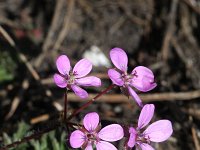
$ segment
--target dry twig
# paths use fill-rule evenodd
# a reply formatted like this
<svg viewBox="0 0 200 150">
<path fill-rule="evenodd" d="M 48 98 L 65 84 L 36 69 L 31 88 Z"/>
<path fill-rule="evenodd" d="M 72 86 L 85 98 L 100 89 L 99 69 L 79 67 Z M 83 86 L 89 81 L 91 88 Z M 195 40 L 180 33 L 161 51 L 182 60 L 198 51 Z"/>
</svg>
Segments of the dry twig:
<svg viewBox="0 0 200 150">
<path fill-rule="evenodd" d="M 68 4 L 67 15 L 65 15 L 64 22 L 63 21 L 63 26 L 57 39 L 57 40 L 54 45 L 53 50 L 55 50 L 59 49 L 64 39 L 68 33 L 70 26 L 71 22 L 70 24 L 74 8 L 75 2 L 75 0 L 69 0 Z"/>
<path fill-rule="evenodd" d="M 199 9 L 197 5 L 195 6 L 192 2 L 191 4 L 191 0 L 180 0 L 189 6 L 193 11 L 200 15 L 200 7 Z M 195 2 L 194 0 L 193 2 Z"/>
<path fill-rule="evenodd" d="M 30 122 L 32 123 L 30 124 L 36 124 L 40 122 L 47 121 L 49 118 L 49 114 L 45 114 L 32 118 Z"/>
<path fill-rule="evenodd" d="M 20 52 L 18 47 L 16 45 L 14 41 L 11 37 L 2 27 L 1 25 L 0 28 L 0 32 L 3 36 L 14 49 L 16 50 L 21 61 L 25 64 L 29 71 L 31 73 L 35 80 L 39 80 L 40 78 L 38 74 L 31 64 L 30 64 L 25 55 Z"/>
<path fill-rule="evenodd" d="M 186 101 L 194 99 L 200 98 L 200 90 L 194 90 L 196 91 L 180 92 L 176 92 L 162 93 L 144 94 L 139 94 L 139 96 L 142 100 L 142 101 L 147 103 L 148 102 L 165 101 L 172 101 L 179 100 Z M 97 102 L 115 103 L 127 103 L 131 101 L 132 101 L 132 99 L 128 100 L 127 97 L 121 94 L 105 94 L 101 96 Z M 73 93 L 68 93 L 68 100 L 71 102 L 83 102 L 83 100 L 79 98 Z M 88 99 L 92 99 L 97 94 L 89 94 L 89 95 Z M 63 101 L 63 98 L 62 99 Z"/>
<path fill-rule="evenodd" d="M 132 14 L 132 12 L 127 8 L 126 7 L 125 3 L 126 4 L 124 1 L 120 0 L 119 3 L 120 6 L 124 11 L 126 15 L 133 23 L 141 26 L 145 26 L 147 23 L 148 22 Z"/>
<path fill-rule="evenodd" d="M 65 0 L 57 0 L 56 3 L 56 5 L 53 17 L 50 28 L 49 27 L 48 33 L 46 37 L 42 46 L 43 53 L 40 54 L 40 55 L 35 61 L 34 65 L 36 68 L 40 66 L 43 60 L 46 55 L 47 52 L 54 41 L 53 36 L 55 36 L 55 33 L 58 27 L 58 23 L 61 15 L 63 6 L 64 6 Z"/>
<path fill-rule="evenodd" d="M 162 52 L 162 56 L 163 60 L 167 61 L 166 60 L 168 59 L 170 42 L 172 36 L 175 30 L 175 26 L 174 25 L 176 17 L 176 13 L 178 2 L 178 0 L 173 0 L 171 5 L 171 9 L 168 17 L 168 21 L 167 19 L 168 22 L 164 38 L 161 50 Z"/>
<path fill-rule="evenodd" d="M 84 9 L 82 10 L 86 12 L 88 16 L 90 16 L 93 20 L 98 21 L 98 17 L 99 18 L 97 14 L 95 13 L 94 12 L 94 11 L 90 3 L 88 2 L 90 1 L 86 1 L 80 0 L 81 1 L 77 1 L 79 5 Z"/>
<path fill-rule="evenodd" d="M 197 135 L 196 131 L 194 127 L 192 127 L 191 130 L 194 143 L 196 150 L 200 150 L 200 146 Z"/>
<path fill-rule="evenodd" d="M 19 49 L 16 45 L 14 41 L 6 31 L 0 26 L 0 32 L 8 42 L 16 51 L 18 53 L 19 57 L 21 60 L 25 65 L 35 80 L 41 85 L 42 85 L 42 87 L 48 97 L 51 98 L 52 94 L 52 92 L 48 89 L 45 88 L 40 80 L 40 76 L 39 75 L 35 69 L 33 67 L 28 61 L 24 54 L 22 54 L 19 50 Z M 13 100 L 15 100 L 12 107 L 11 108 L 12 110 L 14 110 L 14 106 L 20 102 L 18 102 L 19 100 L 17 97 Z M 8 116 L 9 118 L 10 116 L 15 111 L 11 111 L 13 112 L 10 115 L 9 113 Z M 22 91 L 24 91 L 23 88 L 22 86 Z M 24 81 L 26 81 L 25 79 Z"/>
<path fill-rule="evenodd" d="M 48 31 L 47 37 L 46 37 L 42 47 L 43 52 L 46 52 L 49 48 L 51 44 L 52 46 L 53 40 L 52 42 L 53 38 L 54 34 L 55 34 L 54 32 L 56 31 L 58 23 L 58 21 L 60 18 L 62 12 L 61 10 L 64 4 L 65 0 L 57 0 L 56 3 L 56 5 L 53 18 L 51 24 L 51 25 Z"/>
<path fill-rule="evenodd" d="M 15 96 L 12 102 L 10 110 L 8 114 L 6 115 L 5 120 L 7 120 L 12 117 L 18 107 L 20 103 L 20 101 L 23 97 L 24 93 L 28 88 L 29 87 L 29 83 L 27 79 L 24 79 L 22 83 L 22 87 L 18 93 L 17 96 Z"/>
<path fill-rule="evenodd" d="M 192 73 L 198 77 L 199 77 L 200 73 L 199 75 L 199 70 L 196 70 L 196 69 L 191 62 L 190 58 L 189 58 L 184 54 L 183 50 L 175 37 L 173 37 L 172 40 L 172 45 L 173 45 L 176 52 L 180 58 L 185 64 L 188 69 L 191 70 Z"/>
<path fill-rule="evenodd" d="M 188 109 L 184 108 L 180 110 L 183 111 L 183 112 L 188 114 L 198 119 L 200 119 L 200 110 L 199 109 L 191 108 L 186 108 Z"/>
</svg>

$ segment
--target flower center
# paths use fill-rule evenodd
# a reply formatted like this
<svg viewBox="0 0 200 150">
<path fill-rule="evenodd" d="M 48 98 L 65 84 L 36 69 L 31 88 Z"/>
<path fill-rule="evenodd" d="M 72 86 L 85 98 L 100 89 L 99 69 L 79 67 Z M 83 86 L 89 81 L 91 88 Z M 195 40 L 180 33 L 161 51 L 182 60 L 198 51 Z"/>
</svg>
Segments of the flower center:
<svg viewBox="0 0 200 150">
<path fill-rule="evenodd" d="M 87 134 L 87 135 L 88 140 L 92 140 L 90 141 L 96 140 L 96 136 L 93 134 L 89 134 L 91 133 Z"/>
<path fill-rule="evenodd" d="M 129 86 L 132 81 L 132 79 L 136 76 L 135 72 L 134 74 L 127 74 L 127 72 L 123 72 L 125 73 L 122 73 L 121 77 L 124 82 L 124 86 Z"/>
<path fill-rule="evenodd" d="M 75 80 L 75 72 L 74 74 L 71 70 L 69 73 L 69 76 L 67 82 L 69 84 L 74 84 Z"/>
<path fill-rule="evenodd" d="M 145 135 L 141 133 L 138 133 L 136 137 L 136 141 L 138 142 L 150 144 L 150 142 L 149 138 L 145 137 Z"/>
<path fill-rule="evenodd" d="M 70 71 L 68 76 L 67 74 L 65 75 L 60 74 L 67 82 L 68 85 L 76 83 L 75 82 L 75 78 L 76 72 L 74 72 Z"/>
<path fill-rule="evenodd" d="M 93 142 L 98 142 L 99 140 L 99 138 L 96 133 L 88 133 L 86 134 L 88 141 Z"/>
</svg>

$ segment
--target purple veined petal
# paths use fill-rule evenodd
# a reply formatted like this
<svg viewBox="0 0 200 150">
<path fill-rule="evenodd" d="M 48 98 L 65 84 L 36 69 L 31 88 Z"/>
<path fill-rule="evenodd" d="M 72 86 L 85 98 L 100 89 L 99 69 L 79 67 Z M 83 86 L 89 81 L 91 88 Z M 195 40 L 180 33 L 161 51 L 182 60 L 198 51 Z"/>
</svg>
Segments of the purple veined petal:
<svg viewBox="0 0 200 150">
<path fill-rule="evenodd" d="M 112 62 L 116 67 L 117 68 L 122 71 L 125 72 L 127 71 L 128 59 L 127 55 L 124 50 L 123 50 L 120 48 L 113 48 L 110 52 L 110 57 Z"/>
<path fill-rule="evenodd" d="M 93 149 L 92 145 L 89 141 L 88 144 L 86 148 L 84 149 L 87 150 L 93 150 Z"/>
<path fill-rule="evenodd" d="M 75 94 L 81 98 L 84 99 L 88 97 L 88 93 L 83 89 L 80 87 L 76 85 L 71 85 L 71 87 Z"/>
<path fill-rule="evenodd" d="M 157 121 L 153 123 L 149 126 L 148 125 L 147 129 L 143 132 L 146 138 L 149 138 L 150 141 L 155 142 L 161 142 L 166 140 L 171 136 L 173 131 L 171 122 L 168 120 L 160 120 L 158 121 Z"/>
<path fill-rule="evenodd" d="M 71 147 L 76 148 L 80 148 L 83 144 L 85 141 L 85 137 L 84 133 L 79 130 L 75 130 L 75 131 L 71 133 L 70 137 L 70 141 L 69 139 Z"/>
<path fill-rule="evenodd" d="M 140 107 L 143 107 L 142 101 L 141 100 L 137 94 L 132 88 L 128 86 L 128 89 L 129 93 L 131 96 L 137 103 Z"/>
<path fill-rule="evenodd" d="M 139 90 L 143 92 L 146 92 L 151 90 L 155 88 L 157 85 L 154 81 L 154 75 L 152 71 L 146 67 L 142 66 L 139 66 L 135 68 L 132 72 L 133 75 L 135 75 L 132 80 L 131 85 L 138 89 Z"/>
<path fill-rule="evenodd" d="M 62 55 L 58 57 L 56 61 L 56 65 L 58 70 L 60 73 L 60 74 L 64 75 L 68 75 L 71 68 L 69 59 L 68 58 L 66 55 Z"/>
<path fill-rule="evenodd" d="M 90 77 L 79 78 L 81 79 L 76 79 L 76 84 L 82 86 L 93 86 L 97 87 L 101 86 L 101 80 L 98 78 L 94 76 L 88 76 Z"/>
<path fill-rule="evenodd" d="M 124 82 L 121 77 L 121 74 L 114 69 L 109 69 L 108 71 L 108 75 L 111 80 L 112 80 L 113 84 L 115 84 L 119 86 L 121 86 L 125 83 Z"/>
<path fill-rule="evenodd" d="M 86 76 L 92 69 L 92 64 L 89 60 L 85 59 L 81 59 L 81 60 L 77 62 L 73 69 L 73 73 L 75 74 L 75 78 L 80 78 Z"/>
<path fill-rule="evenodd" d="M 83 124 L 86 129 L 90 132 L 93 132 L 97 127 L 99 123 L 99 116 L 96 112 L 92 112 L 87 114 L 86 114 L 83 120 Z"/>
<path fill-rule="evenodd" d="M 148 144 L 144 143 L 141 143 L 140 146 L 142 150 L 155 150 L 153 147 Z"/>
<path fill-rule="evenodd" d="M 133 148 L 135 146 L 137 133 L 135 129 L 132 127 L 130 127 L 129 130 L 130 135 L 129 139 L 127 143 L 128 147 Z"/>
<path fill-rule="evenodd" d="M 149 124 L 149 123 L 151 120 L 154 114 L 154 112 L 155 106 L 152 104 L 148 104 L 144 105 L 144 106 L 141 111 L 138 122 L 138 129 L 140 129 L 144 127 L 148 124 Z"/>
<path fill-rule="evenodd" d="M 61 88 L 63 88 L 67 87 L 67 82 L 63 77 L 58 74 L 54 74 L 54 78 L 53 76 L 55 84 Z"/>
<path fill-rule="evenodd" d="M 104 141 L 99 141 L 96 145 L 96 149 L 99 150 L 117 150 L 117 148 L 112 144 L 108 142 Z"/>
<path fill-rule="evenodd" d="M 102 128 L 98 134 L 99 138 L 106 141 L 111 141 L 109 142 L 120 140 L 122 137 L 123 139 L 124 134 L 123 129 L 119 124 L 112 124 L 107 126 L 103 128 Z"/>
</svg>

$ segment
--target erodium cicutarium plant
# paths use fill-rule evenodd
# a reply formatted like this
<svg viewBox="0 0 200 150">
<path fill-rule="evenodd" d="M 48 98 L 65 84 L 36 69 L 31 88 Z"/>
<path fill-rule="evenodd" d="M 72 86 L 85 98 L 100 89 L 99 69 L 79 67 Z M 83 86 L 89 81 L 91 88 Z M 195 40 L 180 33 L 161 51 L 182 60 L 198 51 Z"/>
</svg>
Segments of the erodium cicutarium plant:
<svg viewBox="0 0 200 150">
<path fill-rule="evenodd" d="M 143 105 L 142 101 L 135 91 L 136 89 L 142 92 L 147 92 L 155 88 L 157 85 L 154 80 L 154 74 L 149 68 L 142 66 L 135 67 L 129 75 L 128 70 L 128 57 L 124 50 L 117 48 L 113 48 L 110 52 L 110 58 L 115 67 L 115 68 L 108 70 L 108 75 L 112 82 L 112 84 L 77 109 L 72 113 L 68 113 L 67 108 L 67 91 L 71 90 L 79 97 L 83 99 L 88 98 L 88 92 L 81 87 L 93 86 L 96 87 L 101 87 L 101 80 L 94 76 L 86 76 L 92 71 L 92 65 L 90 61 L 86 59 L 82 59 L 76 63 L 72 70 L 69 59 L 66 55 L 62 55 L 57 58 L 56 65 L 59 73 L 55 73 L 53 78 L 56 85 L 61 88 L 65 89 L 64 117 L 58 120 L 56 126 L 24 138 L 3 147 L 1 150 L 6 150 L 22 143 L 41 136 L 42 134 L 47 133 L 59 127 L 63 127 L 67 130 L 69 145 L 67 146 L 74 149 L 93 150 L 117 150 L 117 142 L 120 140 L 122 146 L 118 150 L 129 150 L 133 149 L 142 150 L 155 150 L 152 146 L 152 142 L 162 142 L 166 140 L 171 136 L 173 131 L 172 124 L 169 120 L 159 120 L 150 124 L 154 114 L 155 106 L 152 104 Z M 134 99 L 141 110 L 138 121 L 137 126 L 133 126 L 126 123 L 118 122 L 102 127 L 99 114 L 96 112 L 90 112 L 85 115 L 82 123 L 72 122 L 74 117 L 75 117 L 85 109 L 86 109 L 97 100 L 101 101 L 101 96 L 105 94 L 115 86 L 119 86 L 126 95 L 130 96 Z M 135 122 L 135 117 L 131 121 Z"/>
</svg>

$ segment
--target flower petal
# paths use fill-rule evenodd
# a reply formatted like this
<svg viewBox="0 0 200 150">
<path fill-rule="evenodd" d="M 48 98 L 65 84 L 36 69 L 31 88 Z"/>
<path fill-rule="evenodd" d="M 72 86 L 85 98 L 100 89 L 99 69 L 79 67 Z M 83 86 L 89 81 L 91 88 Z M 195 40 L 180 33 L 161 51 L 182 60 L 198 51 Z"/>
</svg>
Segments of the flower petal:
<svg viewBox="0 0 200 150">
<path fill-rule="evenodd" d="M 140 107 L 143 107 L 142 101 L 141 100 L 137 94 L 132 88 L 128 86 L 128 89 L 129 93 L 131 96 L 137 103 Z"/>
<path fill-rule="evenodd" d="M 93 132 L 97 127 L 99 123 L 99 116 L 96 112 L 92 112 L 87 114 L 86 114 L 83 120 L 83 124 L 86 129 L 90 132 Z"/>
<path fill-rule="evenodd" d="M 154 81 L 154 77 L 153 72 L 149 69 L 143 66 L 139 66 L 135 68 L 132 72 L 132 73 L 134 76 L 132 80 L 131 85 L 138 89 L 139 90 L 145 92 L 149 91 L 155 88 L 157 85 Z"/>
<path fill-rule="evenodd" d="M 130 136 L 129 137 L 128 144 L 127 142 L 128 147 L 133 148 L 136 142 L 136 137 L 137 133 L 136 130 L 132 127 L 130 127 L 129 130 Z"/>
<path fill-rule="evenodd" d="M 70 66 L 70 62 L 67 56 L 66 55 L 62 55 L 58 57 L 56 61 L 56 65 L 59 72 L 63 75 L 68 75 L 71 68 Z"/>
<path fill-rule="evenodd" d="M 87 75 L 92 69 L 92 64 L 89 60 L 85 59 L 81 59 L 81 60 L 77 62 L 73 69 L 73 73 L 74 73 L 76 78 L 80 78 Z"/>
<path fill-rule="evenodd" d="M 55 84 L 61 88 L 65 88 L 67 86 L 67 82 L 63 77 L 58 74 L 54 74 L 54 78 L 53 76 Z"/>
<path fill-rule="evenodd" d="M 84 86 L 93 86 L 97 87 L 101 86 L 101 80 L 99 78 L 92 76 L 88 76 L 90 77 L 79 78 L 81 79 L 76 79 L 76 81 L 77 85 Z"/>
<path fill-rule="evenodd" d="M 75 85 L 71 85 L 71 87 L 75 94 L 81 98 L 84 99 L 88 97 L 88 93 L 83 89 L 80 87 Z"/>
<path fill-rule="evenodd" d="M 85 137 L 84 133 L 79 130 L 75 130 L 75 131 L 71 133 L 70 137 L 70 141 L 69 139 L 71 147 L 76 148 L 78 148 L 82 146 L 85 141 Z"/>
<path fill-rule="evenodd" d="M 118 124 L 113 124 L 109 125 L 100 130 L 100 132 L 98 134 L 99 138 L 106 141 L 116 141 L 121 139 L 121 137 L 122 139 L 124 135 L 123 128 Z"/>
<path fill-rule="evenodd" d="M 167 140 L 171 135 L 173 131 L 171 122 L 168 120 L 161 120 L 157 121 L 153 123 L 149 126 L 148 127 L 144 132 L 144 133 L 147 139 L 148 137 L 150 141 L 155 142 L 161 142 Z"/>
<path fill-rule="evenodd" d="M 123 50 L 120 48 L 113 48 L 110 52 L 110 57 L 112 62 L 115 66 L 116 67 L 120 70 L 124 72 L 128 71 L 127 70 L 128 59 L 127 55 L 124 50 Z"/>
<path fill-rule="evenodd" d="M 93 149 L 92 145 L 89 141 L 88 144 L 86 148 L 84 149 L 87 150 L 93 150 Z"/>
<path fill-rule="evenodd" d="M 138 129 L 140 129 L 146 126 L 151 120 L 154 114 L 154 110 L 155 108 L 153 104 L 146 104 L 142 109 L 139 117 L 138 124 Z"/>
<path fill-rule="evenodd" d="M 144 143 L 141 143 L 140 146 L 142 150 L 155 150 L 153 147 L 148 144 Z"/>
<path fill-rule="evenodd" d="M 117 150 L 117 148 L 112 144 L 108 142 L 104 141 L 99 141 L 96 145 L 96 149 L 99 150 Z"/>
<path fill-rule="evenodd" d="M 108 75 L 111 80 L 112 80 L 113 84 L 115 84 L 119 86 L 121 86 L 125 83 L 124 82 L 121 78 L 121 74 L 114 69 L 109 69 L 108 71 Z"/>
</svg>

